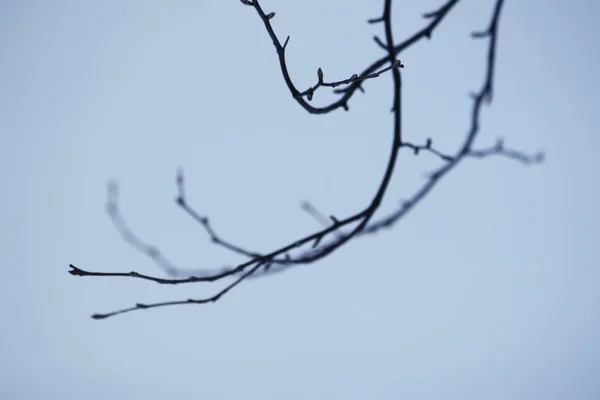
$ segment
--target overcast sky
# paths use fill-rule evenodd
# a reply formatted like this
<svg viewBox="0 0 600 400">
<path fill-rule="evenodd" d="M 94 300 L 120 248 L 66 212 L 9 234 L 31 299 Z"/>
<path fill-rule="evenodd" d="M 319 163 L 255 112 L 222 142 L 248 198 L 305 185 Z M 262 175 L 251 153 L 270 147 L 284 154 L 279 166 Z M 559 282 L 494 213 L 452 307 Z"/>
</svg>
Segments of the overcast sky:
<svg viewBox="0 0 600 400">
<path fill-rule="evenodd" d="M 131 229 L 181 267 L 216 269 L 242 259 L 210 243 L 205 232 L 174 203 L 176 168 L 185 170 L 188 200 L 227 239 L 255 251 L 270 251 L 321 227 L 299 205 L 306 199 L 324 213 L 344 218 L 369 203 L 385 169 L 392 134 L 391 73 L 371 81 L 349 102 L 350 112 L 339 110 L 324 116 L 310 115 L 292 99 L 281 76 L 275 50 L 256 12 L 238 1 L 70 1 L 0 0 L 0 180 L 3 184 L 0 250 L 0 397 L 4 399 L 537 399 L 600 399 L 600 228 L 599 129 L 600 3 L 591 0 L 506 2 L 500 22 L 494 102 L 483 110 L 477 149 L 491 146 L 502 136 L 506 146 L 530 153 L 545 151 L 546 163 L 527 167 L 502 157 L 465 161 L 404 219 L 389 230 L 353 241 L 322 261 L 243 284 L 214 305 L 169 307 L 136 312 L 98 321 L 89 315 L 148 302 L 205 297 L 228 282 L 169 287 L 125 278 L 73 277 L 67 273 L 70 262 L 86 270 L 138 272 L 166 276 L 158 266 L 123 241 L 105 212 L 106 182 L 119 182 L 121 210 Z M 421 144 L 430 136 L 435 146 L 451 154 L 458 148 L 469 126 L 471 92 L 481 88 L 487 41 L 473 41 L 468 34 L 488 27 L 494 1 L 462 0 L 428 40 L 402 53 L 404 139 Z M 316 82 L 316 69 L 322 67 L 327 81 L 348 78 L 384 54 L 371 37 L 383 34 L 382 25 L 368 25 L 365 20 L 381 15 L 383 2 L 309 0 L 294 2 L 263 1 L 264 10 L 277 12 L 272 24 L 281 40 L 291 36 L 287 50 L 290 74 L 301 90 Z M 380 216 L 394 209 L 424 182 L 424 173 L 441 164 L 433 155 L 402 153 Z M 443 5 L 441 0 L 394 2 L 394 33 L 398 43 L 429 22 L 420 16 Z M 312 102 L 321 106 L 333 99 L 328 90 L 318 90 Z"/>
</svg>

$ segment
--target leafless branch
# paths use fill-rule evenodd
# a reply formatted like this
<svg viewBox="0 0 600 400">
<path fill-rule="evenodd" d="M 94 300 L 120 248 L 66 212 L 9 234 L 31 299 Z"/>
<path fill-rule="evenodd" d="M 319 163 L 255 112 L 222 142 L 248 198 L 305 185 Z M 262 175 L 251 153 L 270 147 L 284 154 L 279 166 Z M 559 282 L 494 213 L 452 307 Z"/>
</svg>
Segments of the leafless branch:
<svg viewBox="0 0 600 400">
<path fill-rule="evenodd" d="M 271 251 L 263 253 L 246 249 L 230 242 L 218 235 L 206 216 L 199 213 L 190 205 L 186 197 L 183 172 L 179 171 L 176 178 L 177 188 L 176 203 L 203 228 L 213 243 L 247 258 L 245 262 L 233 267 L 225 267 L 219 272 L 208 272 L 204 269 L 182 269 L 169 262 L 154 246 L 148 245 L 130 230 L 119 211 L 116 186 L 110 186 L 107 210 L 114 224 L 125 240 L 135 248 L 145 254 L 172 276 L 187 276 L 168 279 L 132 272 L 96 272 L 84 270 L 71 264 L 69 273 L 76 276 L 121 277 L 140 279 L 169 285 L 203 282 L 214 282 L 233 276 L 235 280 L 212 296 L 204 299 L 192 299 L 136 305 L 132 307 L 104 314 L 94 314 L 92 318 L 99 319 L 138 310 L 175 305 L 215 302 L 237 285 L 250 277 L 282 271 L 294 265 L 312 263 L 330 254 L 353 238 L 376 232 L 383 228 L 392 226 L 420 202 L 438 182 L 466 158 L 484 158 L 495 155 L 513 159 L 526 165 L 544 161 L 542 152 L 532 156 L 516 150 L 505 148 L 501 139 L 493 147 L 476 150 L 472 148 L 479 131 L 480 114 L 484 99 L 488 104 L 492 101 L 493 82 L 499 19 L 504 0 L 496 0 L 489 27 L 482 32 L 474 33 L 472 37 L 488 39 L 487 63 L 485 78 L 480 90 L 474 94 L 470 125 L 463 143 L 454 154 L 434 148 L 431 138 L 421 145 L 411 143 L 403 139 L 402 128 L 402 83 L 399 68 L 405 67 L 397 58 L 399 53 L 423 38 L 430 38 L 436 28 L 459 0 L 451 0 L 435 11 L 423 15 L 431 21 L 428 25 L 396 46 L 392 33 L 391 0 L 384 0 L 383 16 L 367 21 L 371 23 L 383 23 L 385 41 L 376 37 L 377 44 L 386 50 L 386 56 L 374 62 L 360 74 L 353 74 L 350 78 L 337 81 L 326 82 L 321 68 L 317 68 L 317 83 L 301 93 L 294 85 L 289 74 L 285 56 L 289 36 L 282 46 L 273 29 L 270 21 L 275 17 L 275 12 L 265 13 L 257 0 L 240 0 L 243 4 L 253 7 L 262 21 L 276 49 L 283 78 L 294 99 L 309 113 L 324 114 L 339 108 L 348 109 L 347 102 L 364 81 L 378 77 L 384 72 L 391 71 L 393 83 L 393 127 L 389 158 L 379 186 L 369 203 L 361 210 L 352 215 L 339 219 L 333 215 L 327 218 L 306 201 L 302 208 L 322 224 L 322 228 L 317 231 Z M 417 155 L 423 152 L 432 154 L 441 160 L 441 166 L 430 174 L 421 188 L 408 199 L 403 201 L 397 210 L 376 220 L 372 220 L 387 191 L 401 149 L 407 149 Z M 343 85 L 347 87 L 334 91 L 342 95 L 339 99 L 324 107 L 316 107 L 309 104 L 316 90 L 322 87 L 334 88 Z M 301 251 L 296 256 L 290 254 L 297 250 Z"/>
</svg>

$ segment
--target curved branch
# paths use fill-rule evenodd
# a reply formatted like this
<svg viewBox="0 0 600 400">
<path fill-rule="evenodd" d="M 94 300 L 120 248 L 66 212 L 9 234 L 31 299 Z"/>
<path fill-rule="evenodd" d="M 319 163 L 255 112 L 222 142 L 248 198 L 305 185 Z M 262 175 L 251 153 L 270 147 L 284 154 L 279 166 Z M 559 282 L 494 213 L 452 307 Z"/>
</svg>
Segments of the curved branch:
<svg viewBox="0 0 600 400">
<path fill-rule="evenodd" d="M 429 25 L 399 45 L 394 46 L 391 23 L 391 10 L 392 0 L 385 0 L 383 16 L 369 21 L 373 23 L 383 22 L 385 32 L 385 43 L 378 38 L 379 45 L 386 47 L 387 56 L 370 65 L 360 76 L 354 75 L 345 81 L 325 82 L 320 67 L 317 73 L 318 83 L 304 92 L 299 92 L 292 83 L 285 61 L 285 51 L 289 38 L 282 46 L 269 23 L 275 13 L 265 14 L 257 1 L 241 0 L 245 4 L 254 7 L 263 21 L 277 51 L 284 79 L 294 98 L 309 112 L 319 114 L 341 107 L 347 109 L 347 101 L 360 86 L 362 80 L 374 78 L 391 69 L 394 90 L 393 117 L 393 137 L 388 163 L 378 188 L 368 206 L 355 214 L 340 220 L 332 216 L 328 222 L 314 209 L 307 210 L 325 225 L 322 229 L 268 253 L 263 254 L 245 249 L 225 240 L 218 236 L 206 217 L 197 212 L 189 205 L 185 195 L 183 174 L 179 172 L 177 178 L 178 193 L 175 201 L 183 210 L 202 226 L 215 244 L 250 258 L 234 268 L 227 268 L 215 273 L 190 276 L 180 279 L 166 279 L 133 272 L 94 272 L 81 269 L 71 264 L 69 273 L 76 276 L 126 277 L 151 281 L 161 284 L 180 284 L 200 282 L 213 282 L 229 277 L 236 277 L 235 281 L 208 298 L 144 304 L 139 303 L 132 307 L 105 314 L 94 314 L 93 318 L 100 319 L 137 310 L 184 304 L 202 304 L 216 301 L 244 280 L 259 274 L 278 272 L 294 265 L 310 263 L 325 257 L 354 237 L 370 234 L 394 224 L 419 203 L 431 190 L 435 184 L 467 157 L 482 158 L 494 155 L 504 156 L 528 164 L 543 161 L 543 154 L 530 156 L 516 150 L 506 149 L 501 140 L 492 148 L 473 150 L 472 146 L 478 134 L 481 109 L 484 101 L 491 102 L 499 18 L 504 0 L 497 0 L 489 27 L 485 31 L 473 34 L 474 38 L 489 38 L 486 74 L 480 91 L 474 94 L 470 128 L 463 143 L 454 155 L 435 149 L 430 138 L 424 145 L 417 145 L 402 140 L 402 117 L 401 76 L 399 70 L 403 65 L 397 59 L 397 54 L 425 36 L 429 38 L 434 29 L 459 0 L 451 0 L 436 11 L 423 15 L 433 20 Z M 426 182 L 409 200 L 403 201 L 398 210 L 377 220 L 371 221 L 381 204 L 391 180 L 401 148 L 409 149 L 415 154 L 422 152 L 430 153 L 440 158 L 443 164 L 431 174 Z M 126 241 L 149 256 L 169 273 L 175 274 L 181 271 L 166 260 L 154 246 L 147 245 L 130 231 L 118 211 L 115 188 L 112 198 L 110 189 L 107 209 L 115 225 Z M 344 95 L 339 100 L 325 107 L 317 108 L 305 102 L 305 97 L 310 101 L 314 92 L 320 87 L 335 87 L 343 84 L 350 84 L 347 88 L 337 91 Z M 289 252 L 308 245 L 312 247 L 293 258 L 289 256 Z M 345 234 L 339 230 L 354 223 L 358 225 Z M 390 65 L 378 71 L 386 62 Z"/>
<path fill-rule="evenodd" d="M 361 81 L 375 77 L 386 70 L 378 71 L 386 62 L 390 61 L 387 55 L 374 62 L 352 80 L 352 78 L 327 85 L 316 85 L 302 92 L 298 90 L 292 81 L 286 62 L 285 51 L 290 38 L 288 37 L 282 46 L 270 22 L 275 13 L 265 13 L 258 0 L 249 1 L 242 0 L 242 3 L 253 7 L 263 22 L 276 50 L 282 74 L 285 82 L 294 99 L 308 112 L 312 114 L 325 114 L 342 107 L 345 111 L 349 111 L 348 101 L 357 90 L 362 90 Z M 436 11 L 425 13 L 422 17 L 432 20 L 429 24 L 393 48 L 395 56 L 424 38 L 430 39 L 433 32 L 445 17 L 460 0 L 450 0 Z M 309 103 L 315 90 L 321 86 L 335 87 L 341 84 L 349 84 L 348 88 L 340 89 L 333 92 L 343 94 L 339 99 L 326 106 L 318 107 L 314 106 Z M 382 17 L 374 20 L 369 20 L 370 23 L 379 22 L 384 22 Z"/>
</svg>

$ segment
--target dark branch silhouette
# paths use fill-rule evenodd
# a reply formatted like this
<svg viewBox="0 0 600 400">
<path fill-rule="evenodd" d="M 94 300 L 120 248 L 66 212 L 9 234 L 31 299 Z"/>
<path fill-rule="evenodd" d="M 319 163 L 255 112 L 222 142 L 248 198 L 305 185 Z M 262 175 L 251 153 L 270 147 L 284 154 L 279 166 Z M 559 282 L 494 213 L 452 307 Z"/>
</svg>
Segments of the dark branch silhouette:
<svg viewBox="0 0 600 400">
<path fill-rule="evenodd" d="M 387 72 L 391 72 L 393 83 L 393 122 L 392 137 L 388 162 L 379 185 L 370 202 L 362 210 L 344 218 L 333 216 L 326 217 L 308 202 L 303 202 L 303 209 L 317 220 L 323 227 L 317 231 L 266 253 L 249 250 L 231 242 L 218 235 L 207 217 L 197 212 L 189 203 L 185 194 L 184 177 L 182 170 L 178 172 L 176 181 L 177 193 L 175 202 L 204 229 L 213 243 L 247 258 L 245 262 L 233 267 L 224 267 L 218 272 L 201 269 L 186 269 L 173 265 L 156 247 L 146 243 L 130 230 L 119 210 L 116 185 L 109 185 L 107 211 L 117 229 L 125 240 L 139 251 L 145 254 L 172 277 L 162 278 L 135 272 L 90 272 L 70 264 L 69 274 L 80 276 L 126 277 L 146 280 L 161 284 L 183 284 L 203 282 L 213 282 L 227 278 L 234 278 L 233 282 L 208 298 L 171 301 L 147 304 L 141 304 L 108 313 L 91 315 L 95 320 L 132 311 L 166 306 L 215 302 L 240 283 L 249 278 L 280 272 L 293 266 L 314 262 L 328 255 L 351 240 L 393 225 L 397 222 L 425 197 L 438 182 L 466 158 L 484 158 L 492 156 L 500 156 L 515 160 L 527 165 L 544 161 L 542 153 L 531 155 L 512 149 L 505 148 L 502 139 L 489 148 L 474 149 L 473 144 L 479 132 L 480 113 L 484 102 L 491 103 L 492 99 L 498 29 L 503 0 L 497 0 L 487 30 L 471 34 L 474 39 L 488 39 L 487 61 L 485 79 L 479 91 L 472 96 L 473 101 L 470 125 L 462 145 L 453 153 L 444 152 L 433 147 L 432 138 L 419 145 L 403 140 L 402 129 L 402 84 L 400 70 L 404 66 L 398 59 L 398 54 L 423 38 L 430 38 L 435 29 L 460 0 L 451 0 L 437 10 L 423 15 L 431 23 L 396 46 L 392 33 L 391 0 L 385 0 L 382 16 L 367 22 L 384 24 L 384 39 L 375 36 L 375 42 L 386 51 L 386 56 L 374 62 L 360 74 L 354 74 L 349 78 L 336 81 L 326 82 L 321 68 L 317 68 L 317 83 L 303 91 L 299 91 L 293 83 L 288 71 L 285 54 L 289 41 L 289 36 L 282 46 L 270 23 L 275 13 L 265 13 L 257 0 L 240 0 L 244 4 L 254 8 L 262 21 L 275 47 L 283 77 L 292 96 L 307 112 L 315 114 L 325 114 L 340 108 L 348 111 L 348 101 L 357 90 L 363 91 L 362 84 Z M 373 218 L 385 195 L 391 180 L 399 153 L 405 148 L 416 155 L 428 153 L 438 158 L 443 163 L 427 177 L 423 185 L 395 211 L 378 219 Z M 333 92 L 341 95 L 339 99 L 324 107 L 316 107 L 310 104 L 315 91 L 323 87 L 337 88 Z"/>
</svg>

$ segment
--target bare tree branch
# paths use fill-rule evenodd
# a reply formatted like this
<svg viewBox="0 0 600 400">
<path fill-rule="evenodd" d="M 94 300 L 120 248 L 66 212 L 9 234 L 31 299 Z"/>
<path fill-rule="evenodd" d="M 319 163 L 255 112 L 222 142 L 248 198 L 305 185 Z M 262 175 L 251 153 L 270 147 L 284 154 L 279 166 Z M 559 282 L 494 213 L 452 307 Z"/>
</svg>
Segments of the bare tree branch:
<svg viewBox="0 0 600 400">
<path fill-rule="evenodd" d="M 275 13 L 266 14 L 263 10 L 258 1 L 243 2 L 241 3 L 254 7 L 264 24 L 277 52 L 281 70 L 286 84 L 290 92 L 296 101 L 308 112 L 314 114 L 323 114 L 328 113 L 340 107 L 347 111 L 349 110 L 348 101 L 357 89 L 363 91 L 361 84 L 362 80 L 369 79 L 376 77 L 383 71 L 377 71 L 389 61 L 388 55 L 374 62 L 364 70 L 354 79 L 351 78 L 326 85 L 316 85 L 302 92 L 299 91 L 293 83 L 289 73 L 286 61 L 285 54 L 290 37 L 288 36 L 284 44 L 281 44 L 271 25 L 270 19 L 273 18 L 268 16 Z M 425 27 L 394 47 L 395 54 L 399 54 L 420 40 L 424 38 L 430 39 L 433 32 L 439 24 L 451 10 L 460 0 L 450 0 L 436 11 L 425 13 L 423 17 L 432 21 Z M 339 89 L 333 92 L 342 94 L 340 99 L 326 106 L 320 107 L 316 107 L 308 103 L 311 100 L 315 90 L 320 86 L 324 86 L 335 87 L 342 84 L 350 84 L 347 88 Z M 367 22 L 371 23 L 383 22 L 382 18 L 372 19 Z M 307 97 L 307 102 L 303 99 Z"/>
<path fill-rule="evenodd" d="M 465 158 L 484 158 L 495 155 L 513 159 L 526 165 L 543 161 L 543 154 L 530 155 L 513 149 L 506 149 L 501 139 L 493 147 L 476 150 L 472 147 L 479 131 L 480 116 L 483 102 L 491 103 L 499 19 L 504 0 L 496 0 L 490 23 L 486 30 L 472 35 L 475 39 L 484 38 L 489 39 L 485 79 L 480 90 L 474 94 L 470 125 L 463 143 L 453 155 L 433 147 L 431 138 L 420 146 L 403 140 L 402 129 L 402 84 L 399 68 L 405 67 L 397 58 L 397 54 L 424 38 L 430 38 L 433 31 L 459 1 L 451 0 L 437 10 L 423 15 L 432 22 L 398 45 L 394 45 L 391 11 L 392 0 L 384 0 L 383 16 L 367 21 L 371 23 L 383 23 L 385 41 L 376 37 L 375 42 L 386 51 L 386 56 L 367 67 L 360 75 L 354 74 L 350 78 L 337 81 L 326 82 L 321 68 L 317 68 L 317 83 L 302 92 L 295 87 L 288 72 L 285 56 L 289 36 L 282 46 L 270 23 L 275 16 L 275 12 L 265 13 L 257 0 L 240 0 L 243 4 L 253 7 L 262 21 L 276 49 L 283 77 L 290 92 L 298 103 L 310 113 L 323 114 L 341 107 L 348 110 L 347 102 L 364 81 L 378 77 L 384 72 L 391 71 L 393 83 L 393 128 L 389 159 L 378 188 L 367 206 L 354 214 L 341 219 L 331 215 L 328 220 L 307 201 L 302 207 L 324 226 L 320 230 L 266 253 L 252 251 L 232 243 L 218 235 L 206 216 L 202 215 L 189 205 L 185 192 L 183 172 L 179 171 L 176 178 L 177 188 L 176 203 L 191 217 L 200 224 L 214 244 L 246 257 L 248 260 L 234 267 L 225 267 L 219 272 L 210 272 L 204 269 L 182 269 L 172 264 L 155 247 L 145 243 L 129 229 L 119 211 L 116 186 L 109 187 L 107 210 L 115 226 L 126 241 L 139 251 L 145 254 L 172 276 L 187 275 L 182 278 L 167 279 L 133 272 L 100 272 L 86 271 L 71 264 L 69 273 L 78 276 L 124 277 L 151 281 L 161 284 L 183 284 L 201 282 L 214 282 L 231 276 L 237 279 L 212 296 L 204 299 L 192 299 L 136 305 L 132 307 L 104 314 L 94 314 L 92 318 L 99 319 L 138 310 L 185 304 L 202 304 L 218 300 L 237 285 L 250 277 L 279 272 L 295 265 L 312 263 L 330 254 L 353 238 L 376 232 L 383 228 L 392 226 L 405 215 L 427 195 L 435 185 Z M 403 201 L 397 210 L 376 220 L 372 220 L 389 187 L 399 154 L 402 149 L 407 149 L 417 155 L 423 152 L 432 154 L 441 160 L 442 165 L 431 173 L 421 188 L 407 200 Z M 309 104 L 316 90 L 322 87 L 334 88 L 342 85 L 348 86 L 335 92 L 342 95 L 338 100 L 324 107 L 316 107 Z M 291 256 L 295 250 L 300 250 L 299 254 Z"/>
</svg>

